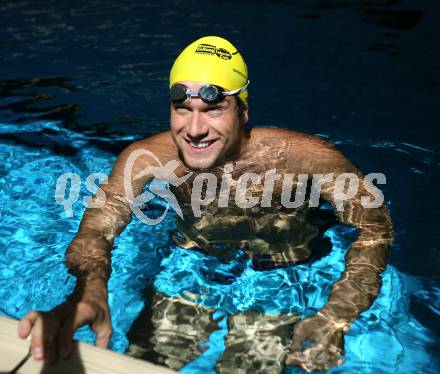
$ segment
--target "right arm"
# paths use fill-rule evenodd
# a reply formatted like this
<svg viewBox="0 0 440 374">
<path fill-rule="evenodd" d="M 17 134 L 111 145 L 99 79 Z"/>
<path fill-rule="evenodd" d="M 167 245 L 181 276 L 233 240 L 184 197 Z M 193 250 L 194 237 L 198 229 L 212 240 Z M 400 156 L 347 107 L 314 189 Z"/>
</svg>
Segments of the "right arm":
<svg viewBox="0 0 440 374">
<path fill-rule="evenodd" d="M 105 201 L 99 201 L 98 195 L 93 198 L 93 203 L 102 202 L 100 208 L 87 208 L 80 223 L 79 231 L 69 246 L 66 253 L 66 264 L 70 273 L 77 277 L 77 282 L 73 292 L 66 301 L 49 312 L 30 311 L 20 322 L 18 329 L 18 334 L 21 338 L 25 338 L 31 334 L 31 349 L 35 359 L 42 359 L 50 363 L 55 361 L 58 355 L 64 358 L 70 356 L 72 349 L 72 338 L 75 330 L 84 325 L 90 325 L 96 336 L 96 346 L 106 347 L 110 339 L 112 331 L 108 302 L 107 284 L 111 271 L 110 253 L 116 237 L 121 233 L 131 220 L 131 201 L 126 197 L 124 187 L 124 177 L 130 178 L 124 174 L 125 165 L 128 158 L 133 151 L 143 148 L 152 151 L 162 160 L 170 157 L 170 147 L 165 146 L 168 142 L 165 132 L 148 139 L 134 143 L 125 149 L 118 158 L 109 177 L 107 184 L 103 184 L 101 188 L 105 193 Z M 140 195 L 146 183 L 152 177 L 148 175 L 138 179 L 133 179 L 142 169 L 155 162 L 150 158 L 142 156 L 135 161 L 131 174 L 131 184 L 134 196 Z"/>
</svg>

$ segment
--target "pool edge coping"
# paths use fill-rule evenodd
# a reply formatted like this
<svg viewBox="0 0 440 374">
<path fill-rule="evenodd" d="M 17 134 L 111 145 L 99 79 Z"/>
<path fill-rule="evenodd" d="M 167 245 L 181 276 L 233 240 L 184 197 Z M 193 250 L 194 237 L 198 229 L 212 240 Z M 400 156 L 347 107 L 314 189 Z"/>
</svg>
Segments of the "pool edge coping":
<svg viewBox="0 0 440 374">
<path fill-rule="evenodd" d="M 137 359 L 105 349 L 100 348 L 81 342 L 75 342 L 74 352 L 69 360 L 60 360 L 57 364 L 50 366 L 44 366 L 44 362 L 35 360 L 31 357 L 26 360 L 17 373 L 25 374 L 36 373 L 61 373 L 65 374 L 74 373 L 120 373 L 135 372 L 164 374 L 177 372 L 170 369 L 150 363 L 146 361 Z M 0 373 L 7 373 L 17 366 L 28 355 L 30 342 L 29 338 L 24 340 L 20 339 L 17 335 L 17 328 L 19 321 L 9 318 L 0 316 Z"/>
</svg>

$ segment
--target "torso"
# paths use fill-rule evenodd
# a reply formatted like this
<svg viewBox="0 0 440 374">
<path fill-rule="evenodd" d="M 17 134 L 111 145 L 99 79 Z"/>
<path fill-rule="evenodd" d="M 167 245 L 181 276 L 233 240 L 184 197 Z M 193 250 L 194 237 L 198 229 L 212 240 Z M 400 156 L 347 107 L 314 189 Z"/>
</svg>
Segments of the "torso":
<svg viewBox="0 0 440 374">
<path fill-rule="evenodd" d="M 328 245 L 319 238 L 323 230 L 309 221 L 310 210 L 306 202 L 297 208 L 286 208 L 281 203 L 282 179 L 275 181 L 272 198 L 267 200 L 271 206 L 261 207 L 265 174 L 269 170 L 274 169 L 283 177 L 286 173 L 305 174 L 313 172 L 310 161 L 303 157 L 305 145 L 310 139 L 310 135 L 300 134 L 296 136 L 283 136 L 291 132 L 275 129 L 254 129 L 247 146 L 240 158 L 232 162 L 225 162 L 207 171 L 197 171 L 182 185 L 173 189 L 184 214 L 184 220 L 178 219 L 178 227 L 185 239 L 176 238 L 177 244 L 184 247 L 193 248 L 226 257 L 230 252 L 239 247 L 243 248 L 256 264 L 261 263 L 261 268 L 281 266 L 307 260 L 316 245 Z M 209 205 L 200 207 L 202 213 L 200 217 L 195 217 L 191 205 L 191 193 L 194 180 L 199 174 L 208 172 L 214 174 L 217 179 L 216 197 Z M 257 197 L 259 202 L 252 208 L 240 208 L 235 202 L 237 182 L 240 176 L 245 173 L 254 173 L 261 177 L 261 183 L 250 186 L 248 185 L 246 197 Z M 227 163 L 233 166 L 230 181 L 231 186 L 229 199 L 220 198 L 221 183 Z M 294 196 L 297 185 L 296 176 L 293 180 L 292 196 Z M 298 153 L 294 152 L 294 147 L 298 147 Z"/>
</svg>

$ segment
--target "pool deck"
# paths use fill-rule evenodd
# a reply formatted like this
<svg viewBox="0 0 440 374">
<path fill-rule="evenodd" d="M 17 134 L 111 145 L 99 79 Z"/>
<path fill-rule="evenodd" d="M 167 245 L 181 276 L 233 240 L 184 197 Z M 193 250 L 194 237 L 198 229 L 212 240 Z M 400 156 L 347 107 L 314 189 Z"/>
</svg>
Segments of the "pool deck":
<svg viewBox="0 0 440 374">
<path fill-rule="evenodd" d="M 69 374 L 96 373 L 149 373 L 175 373 L 175 371 L 140 360 L 136 359 L 83 343 L 76 343 L 74 352 L 70 360 L 60 361 L 55 365 L 51 366 L 44 366 L 43 362 L 34 360 L 31 356 L 25 360 L 28 355 L 29 349 L 29 340 L 22 340 L 17 335 L 17 329 L 18 321 L 0 316 L 0 374 L 8 373 L 12 371 L 20 362 L 25 361 L 23 365 L 13 373 L 27 374 L 42 373 L 46 374 L 57 373 Z"/>
</svg>

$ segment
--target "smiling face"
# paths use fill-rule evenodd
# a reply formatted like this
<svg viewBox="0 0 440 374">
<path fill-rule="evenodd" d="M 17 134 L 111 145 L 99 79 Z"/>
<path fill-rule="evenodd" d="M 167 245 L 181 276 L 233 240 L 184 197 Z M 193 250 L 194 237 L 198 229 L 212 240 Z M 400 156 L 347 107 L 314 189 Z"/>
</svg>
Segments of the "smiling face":
<svg viewBox="0 0 440 374">
<path fill-rule="evenodd" d="M 228 96 L 222 102 L 212 105 L 204 103 L 200 98 L 193 98 L 182 103 L 171 103 L 171 132 L 173 139 L 181 154 L 184 162 L 190 169 L 208 169 L 222 161 L 227 157 L 239 151 L 245 140 L 243 126 L 247 121 L 247 109 L 240 117 L 236 110 L 236 97 Z M 192 91 L 198 92 L 205 83 L 193 82 L 178 82 L 188 87 Z"/>
</svg>

